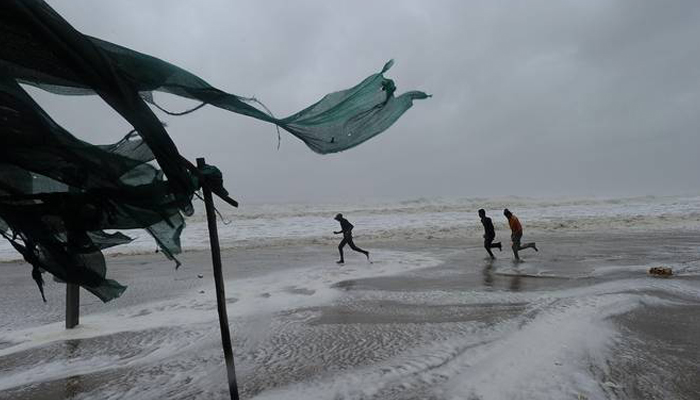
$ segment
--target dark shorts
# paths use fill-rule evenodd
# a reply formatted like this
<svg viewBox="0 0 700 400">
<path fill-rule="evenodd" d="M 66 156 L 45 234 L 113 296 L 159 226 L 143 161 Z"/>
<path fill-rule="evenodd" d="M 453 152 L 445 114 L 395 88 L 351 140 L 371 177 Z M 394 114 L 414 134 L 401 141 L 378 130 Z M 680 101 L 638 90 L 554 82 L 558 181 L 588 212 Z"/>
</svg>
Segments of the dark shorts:
<svg viewBox="0 0 700 400">
<path fill-rule="evenodd" d="M 352 248 L 354 245 L 352 234 L 351 232 L 346 232 L 343 234 L 343 238 L 339 245 L 339 247 L 343 247 L 347 244 L 350 244 Z"/>
<path fill-rule="evenodd" d="M 495 238 L 495 236 L 484 236 L 484 245 L 486 248 L 490 248 L 490 247 L 493 242 Z"/>
<path fill-rule="evenodd" d="M 512 242 L 514 247 L 520 247 L 522 236 L 522 232 L 519 233 L 511 235 Z"/>
</svg>

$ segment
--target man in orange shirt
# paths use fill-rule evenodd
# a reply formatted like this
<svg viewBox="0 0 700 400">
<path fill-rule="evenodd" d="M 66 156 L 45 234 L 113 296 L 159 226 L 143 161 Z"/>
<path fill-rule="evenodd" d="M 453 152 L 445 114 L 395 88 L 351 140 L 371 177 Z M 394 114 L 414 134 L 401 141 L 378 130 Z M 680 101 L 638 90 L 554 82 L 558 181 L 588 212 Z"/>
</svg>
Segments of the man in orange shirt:
<svg viewBox="0 0 700 400">
<path fill-rule="evenodd" d="M 535 242 L 528 243 L 524 245 L 521 245 L 522 231 L 522 227 L 517 217 L 511 213 L 508 209 L 504 209 L 504 216 L 508 219 L 509 225 L 511 229 L 512 235 L 511 234 L 512 242 L 512 249 L 516 260 L 520 260 L 518 252 L 523 249 L 532 248 L 536 251 L 538 251 Z"/>
</svg>

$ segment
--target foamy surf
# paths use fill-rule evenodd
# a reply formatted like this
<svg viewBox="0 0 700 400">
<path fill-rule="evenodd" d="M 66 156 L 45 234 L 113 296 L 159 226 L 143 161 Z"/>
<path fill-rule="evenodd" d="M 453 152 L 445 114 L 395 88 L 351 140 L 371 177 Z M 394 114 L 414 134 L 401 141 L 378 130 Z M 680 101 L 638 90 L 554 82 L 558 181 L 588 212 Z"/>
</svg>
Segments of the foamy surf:
<svg viewBox="0 0 700 400">
<path fill-rule="evenodd" d="M 672 305 L 676 303 L 658 297 L 633 293 L 654 288 L 671 296 L 700 299 L 700 289 L 684 285 L 633 280 L 616 285 L 606 283 L 585 288 L 547 293 L 479 293 L 464 295 L 429 296 L 418 293 L 414 300 L 416 304 L 454 304 L 461 301 L 468 305 L 527 302 L 528 306 L 518 317 L 492 325 L 477 323 L 460 323 L 458 329 L 449 329 L 450 335 L 436 338 L 438 342 L 414 349 L 382 363 L 294 385 L 265 392 L 253 398 L 260 400 L 299 398 L 314 399 L 385 399 L 398 398 L 483 399 L 516 399 L 607 398 L 604 386 L 616 383 L 602 381 L 591 372 L 592 367 L 605 369 L 610 347 L 620 339 L 620 333 L 610 319 L 640 307 Z M 400 300 L 405 301 L 414 294 L 404 294 Z"/>
<path fill-rule="evenodd" d="M 572 232 L 619 231 L 646 231 L 683 228 L 697 230 L 700 226 L 700 197 L 677 196 L 659 197 L 645 197 L 601 199 L 595 198 L 567 199 L 543 199 L 518 197 L 421 199 L 389 202 L 368 202 L 364 204 L 326 204 L 306 205 L 302 204 L 248 205 L 238 210 L 222 207 L 223 219 L 232 223 L 219 225 L 219 235 L 222 248 L 260 248 L 272 246 L 296 246 L 319 244 L 330 245 L 337 242 L 331 232 L 338 227 L 331 217 L 340 211 L 346 212 L 356 226 L 356 241 L 444 239 L 481 237 L 482 228 L 475 211 L 481 208 L 492 210 L 497 233 L 507 232 L 507 224 L 500 214 L 502 208 L 509 207 L 519 215 L 526 229 L 526 234 L 568 234 Z M 200 250 L 208 248 L 207 224 L 201 209 L 192 217 L 187 219 L 187 228 L 183 231 L 182 244 L 184 250 Z M 125 231 L 135 239 L 132 243 L 107 250 L 107 255 L 153 253 L 156 248 L 155 241 L 142 231 Z M 3 240 L 0 244 L 0 260 L 16 260 L 22 257 L 7 243 Z"/>
<path fill-rule="evenodd" d="M 155 350 L 151 347 L 156 343 L 146 341 L 136 346 L 136 354 L 121 362 L 119 357 L 102 357 L 98 354 L 85 359 L 53 360 L 19 371 L 10 371 L 0 376 L 0 391 L 23 385 L 59 379 L 66 377 L 155 362 L 186 348 L 191 345 L 187 340 L 177 340 L 178 335 L 168 334 L 169 329 L 177 329 L 188 340 L 211 334 L 211 328 L 218 326 L 215 300 L 211 291 L 196 290 L 172 300 L 161 301 L 122 309 L 113 312 L 81 316 L 81 323 L 76 329 L 66 330 L 63 323 L 55 323 L 33 328 L 14 331 L 0 335 L 0 341 L 9 344 L 0 350 L 0 358 L 61 342 L 81 341 L 103 338 L 108 342 L 115 336 L 127 333 L 130 339 L 141 336 L 137 332 L 150 331 L 154 333 L 142 335 L 152 341 L 151 336 L 167 333 Z M 246 279 L 234 279 L 226 281 L 227 301 L 229 305 L 229 318 L 240 321 L 252 316 L 258 325 L 261 319 L 266 319 L 268 324 L 271 318 L 263 316 L 285 311 L 331 303 L 342 294 L 342 289 L 334 288 L 335 283 L 345 280 L 395 275 L 417 269 L 437 266 L 441 261 L 423 254 L 385 251 L 373 256 L 374 262 L 370 264 L 364 259 L 349 258 L 345 266 L 338 266 L 333 261 L 290 270 L 281 269 L 272 274 Z M 124 344 L 122 349 L 130 349 L 130 344 Z"/>
<path fill-rule="evenodd" d="M 594 237 L 546 242 L 541 252 L 528 254 L 524 263 L 513 263 L 503 252 L 497 261 L 483 260 L 484 249 L 445 242 L 404 243 L 386 250 L 369 248 L 376 263 L 370 265 L 363 256 L 349 251 L 345 266 L 335 265 L 335 247 L 278 248 L 232 253 L 235 270 L 226 286 L 238 376 L 243 397 L 265 399 L 311 398 L 399 400 L 572 398 L 621 399 L 687 397 L 695 388 L 687 376 L 695 364 L 693 335 L 698 331 L 693 319 L 700 306 L 700 287 L 697 283 L 698 262 L 692 250 L 678 251 L 696 242 L 696 235 L 608 236 L 602 242 Z M 83 315 L 79 329 L 65 332 L 61 323 L 33 327 L 10 315 L 21 327 L 0 334 L 0 399 L 33 399 L 38 392 L 79 399 L 190 399 L 227 398 L 215 303 L 210 281 L 195 278 L 200 271 L 189 271 L 194 286 L 163 286 L 183 289 L 177 297 L 141 303 L 125 297 L 112 311 Z M 172 278 L 171 271 L 148 264 L 121 272 L 150 271 L 149 281 Z M 669 280 L 647 276 L 647 266 L 671 265 L 679 274 Z M 654 376 L 679 376 L 679 387 L 655 381 Z M 659 243 L 667 243 L 663 253 L 637 253 Z M 205 264 L 209 261 L 205 253 L 198 259 Z M 646 360 L 641 368 L 636 360 Z"/>
</svg>

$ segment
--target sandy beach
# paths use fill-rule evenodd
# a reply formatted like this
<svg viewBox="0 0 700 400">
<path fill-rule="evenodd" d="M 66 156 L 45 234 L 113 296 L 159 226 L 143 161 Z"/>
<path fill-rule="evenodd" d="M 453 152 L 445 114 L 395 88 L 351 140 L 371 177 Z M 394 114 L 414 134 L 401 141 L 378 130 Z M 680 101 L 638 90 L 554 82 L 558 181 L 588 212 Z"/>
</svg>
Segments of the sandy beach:
<svg viewBox="0 0 700 400">
<path fill-rule="evenodd" d="M 183 1 L 1 0 L 0 25 L 0 400 L 228 400 L 298 400 L 700 400 L 700 134 L 700 49 L 700 1 L 336 1 Z M 232 378 L 231 343 L 238 388 Z"/>
<path fill-rule="evenodd" d="M 689 230 L 668 230 L 649 233 L 539 234 L 529 236 L 540 245 L 540 253 L 523 252 L 524 262 L 515 264 L 509 251 L 497 252 L 497 261 L 486 260 L 480 241 L 442 239 L 363 243 L 372 251 L 373 265 L 356 253 L 348 254 L 345 266 L 337 266 L 334 245 L 278 246 L 224 252 L 229 310 L 238 378 L 243 398 L 250 399 L 669 399 L 698 399 L 700 312 L 700 233 Z M 0 296 L 4 306 L 0 329 L 0 399 L 156 399 L 227 398 L 224 371 L 208 252 L 186 252 L 179 271 L 157 254 L 114 257 L 109 260 L 111 275 L 130 287 L 122 298 L 105 305 L 83 293 L 81 327 L 72 331 L 63 330 L 62 284 L 49 282 L 47 304 L 42 303 L 24 267 L 11 262 L 0 265 L 5 275 Z M 660 265 L 672 266 L 677 275 L 666 279 L 647 276 L 647 268 Z"/>
<path fill-rule="evenodd" d="M 1 0 L 0 25 L 0 400 L 228 400 L 298 400 L 700 400 L 700 192 L 697 179 L 700 117 L 700 2 L 694 1 L 351 1 L 189 2 L 185 1 Z M 238 386 L 232 384 L 231 343 Z"/>
</svg>

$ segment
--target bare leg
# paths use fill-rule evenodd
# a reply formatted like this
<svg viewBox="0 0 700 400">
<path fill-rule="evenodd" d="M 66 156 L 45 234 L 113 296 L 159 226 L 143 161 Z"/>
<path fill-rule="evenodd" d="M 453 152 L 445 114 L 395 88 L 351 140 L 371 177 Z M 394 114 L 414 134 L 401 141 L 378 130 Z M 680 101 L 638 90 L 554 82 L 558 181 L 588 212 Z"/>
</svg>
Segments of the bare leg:
<svg viewBox="0 0 700 400">
<path fill-rule="evenodd" d="M 491 248 L 496 247 L 496 246 L 492 244 L 492 242 L 493 238 L 487 237 L 485 237 L 484 243 L 484 247 L 489 255 L 491 259 L 495 259 L 495 257 L 492 252 L 491 249 Z"/>
<path fill-rule="evenodd" d="M 522 250 L 530 248 L 535 249 L 533 250 L 538 251 L 537 247 L 535 242 L 531 242 L 520 246 L 519 249 L 520 250 Z"/>
<path fill-rule="evenodd" d="M 533 250 L 538 251 L 535 242 L 531 242 L 521 246 L 522 233 L 517 233 L 512 235 L 512 247 L 514 254 L 516 260 L 519 260 L 518 252 L 525 249 L 530 248 L 535 249 Z"/>
<path fill-rule="evenodd" d="M 342 264 L 344 263 L 344 259 L 343 248 L 348 242 L 349 241 L 345 238 L 343 238 L 343 239 L 338 246 L 339 253 L 340 255 L 340 260 L 336 263 L 340 264 Z"/>
<path fill-rule="evenodd" d="M 501 250 L 501 244 L 500 242 L 496 243 L 493 243 L 493 241 L 494 237 L 486 236 L 484 236 L 484 246 L 489 255 L 492 259 L 495 259 L 495 257 L 490 249 L 495 248 L 499 248 L 497 249 Z"/>
<path fill-rule="evenodd" d="M 349 240 L 348 238 L 348 243 L 351 248 L 353 250 L 364 254 L 367 258 L 369 261 L 369 252 L 362 249 L 356 246 L 353 241 L 351 237 Z"/>
</svg>

